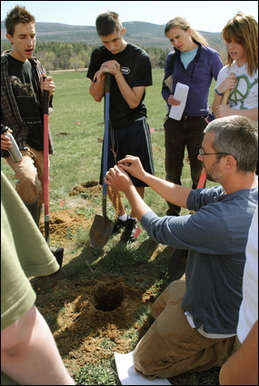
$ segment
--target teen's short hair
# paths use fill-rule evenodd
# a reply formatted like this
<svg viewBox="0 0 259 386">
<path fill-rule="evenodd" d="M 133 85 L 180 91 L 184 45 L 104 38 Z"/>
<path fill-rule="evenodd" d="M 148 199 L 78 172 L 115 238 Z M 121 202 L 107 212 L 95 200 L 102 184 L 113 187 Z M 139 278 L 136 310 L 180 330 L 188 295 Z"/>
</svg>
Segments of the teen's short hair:
<svg viewBox="0 0 259 386">
<path fill-rule="evenodd" d="M 13 36 L 15 28 L 16 25 L 21 23 L 25 24 L 30 23 L 35 23 L 35 17 L 23 7 L 16 5 L 9 14 L 7 14 L 5 21 L 5 25 L 7 34 Z"/>
<path fill-rule="evenodd" d="M 96 22 L 96 29 L 99 36 L 107 36 L 115 31 L 120 31 L 123 27 L 118 14 L 114 12 L 107 11 L 107 12 L 101 14 L 97 17 Z"/>
</svg>

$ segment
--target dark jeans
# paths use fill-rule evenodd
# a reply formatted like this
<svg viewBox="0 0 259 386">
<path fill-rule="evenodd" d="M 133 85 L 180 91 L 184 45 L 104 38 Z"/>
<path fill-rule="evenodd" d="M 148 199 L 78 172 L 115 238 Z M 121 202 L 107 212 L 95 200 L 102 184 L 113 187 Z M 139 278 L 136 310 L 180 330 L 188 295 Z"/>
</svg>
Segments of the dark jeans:
<svg viewBox="0 0 259 386">
<path fill-rule="evenodd" d="M 164 124 L 165 134 L 165 162 L 166 180 L 181 185 L 181 180 L 182 170 L 184 163 L 185 147 L 187 148 L 190 165 L 190 170 L 192 182 L 192 188 L 195 189 L 197 185 L 202 169 L 202 163 L 197 159 L 204 135 L 203 131 L 207 124 L 204 117 L 184 117 L 179 121 L 169 118 L 167 118 Z M 166 215 L 179 215 L 181 208 L 168 202 L 169 208 Z"/>
</svg>

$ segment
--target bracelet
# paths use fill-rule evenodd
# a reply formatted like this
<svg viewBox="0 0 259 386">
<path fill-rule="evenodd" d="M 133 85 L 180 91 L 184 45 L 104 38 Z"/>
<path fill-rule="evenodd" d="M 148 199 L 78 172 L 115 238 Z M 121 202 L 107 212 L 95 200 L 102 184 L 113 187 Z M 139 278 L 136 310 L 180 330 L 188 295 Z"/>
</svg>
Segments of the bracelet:
<svg viewBox="0 0 259 386">
<path fill-rule="evenodd" d="M 215 91 L 217 95 L 222 96 L 225 94 L 218 92 L 217 88 L 215 88 Z"/>
</svg>

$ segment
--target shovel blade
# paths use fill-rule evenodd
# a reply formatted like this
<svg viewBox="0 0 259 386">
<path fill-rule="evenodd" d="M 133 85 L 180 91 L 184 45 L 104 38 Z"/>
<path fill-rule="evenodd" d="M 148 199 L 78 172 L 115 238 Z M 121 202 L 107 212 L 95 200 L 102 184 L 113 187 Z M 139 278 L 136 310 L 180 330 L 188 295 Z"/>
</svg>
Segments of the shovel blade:
<svg viewBox="0 0 259 386">
<path fill-rule="evenodd" d="M 109 218 L 98 215 L 95 215 L 95 217 L 92 226 L 90 230 L 89 236 L 91 244 L 95 249 L 99 249 L 100 250 L 105 246 L 109 239 L 112 233 L 114 225 L 113 221 L 109 220 Z"/>
</svg>

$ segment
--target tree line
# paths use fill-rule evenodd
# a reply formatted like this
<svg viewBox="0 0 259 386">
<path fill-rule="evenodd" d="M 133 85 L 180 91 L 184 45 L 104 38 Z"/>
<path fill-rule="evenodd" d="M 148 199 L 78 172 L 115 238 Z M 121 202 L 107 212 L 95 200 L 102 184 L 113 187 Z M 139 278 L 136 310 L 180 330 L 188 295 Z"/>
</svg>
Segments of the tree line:
<svg viewBox="0 0 259 386">
<path fill-rule="evenodd" d="M 47 72 L 55 70 L 62 70 L 73 69 L 77 71 L 81 68 L 86 68 L 89 66 L 91 54 L 95 46 L 82 42 L 61 42 L 53 41 L 51 42 L 37 42 L 35 53 L 35 55 L 43 64 Z M 149 55 L 151 60 L 152 68 L 164 68 L 166 57 L 170 50 L 156 47 L 142 47 Z M 10 48 L 10 42 L 1 42 L 1 52 Z M 224 63 L 226 59 L 226 53 L 218 51 Z"/>
<path fill-rule="evenodd" d="M 54 42 L 37 42 L 35 53 L 35 56 L 40 60 L 47 72 L 55 70 L 60 70 L 73 69 L 77 70 L 81 68 L 86 68 L 89 66 L 91 54 L 95 47 L 83 42 Z M 141 47 L 149 54 L 153 68 L 163 68 L 164 66 L 166 57 L 169 51 L 162 48 L 152 47 L 144 48 L 146 47 Z M 1 49 L 2 53 L 5 50 L 10 49 L 10 42 L 3 42 Z"/>
</svg>

